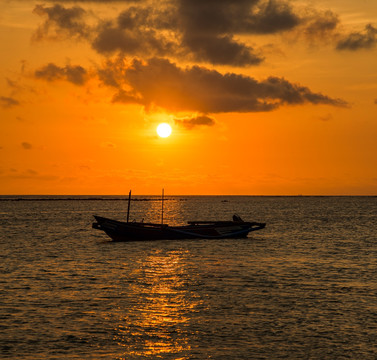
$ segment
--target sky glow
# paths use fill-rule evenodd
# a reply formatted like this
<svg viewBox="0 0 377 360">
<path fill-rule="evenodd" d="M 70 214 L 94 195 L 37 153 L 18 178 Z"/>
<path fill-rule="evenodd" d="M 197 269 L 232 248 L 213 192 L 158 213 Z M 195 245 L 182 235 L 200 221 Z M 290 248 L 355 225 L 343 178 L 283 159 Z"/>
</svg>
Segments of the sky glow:
<svg viewBox="0 0 377 360">
<path fill-rule="evenodd" d="M 3 5 L 0 20 L 0 72 L 0 182 L 2 194 L 123 194 L 129 187 L 139 194 L 158 194 L 162 183 L 170 194 L 331 195 L 377 195 L 377 2 L 373 0 L 360 2 L 335 0 L 321 1 L 258 0 L 92 1 L 46 1 L 0 0 Z M 160 141 L 156 134 L 157 124 L 168 122 L 175 128 L 168 141 Z"/>
</svg>

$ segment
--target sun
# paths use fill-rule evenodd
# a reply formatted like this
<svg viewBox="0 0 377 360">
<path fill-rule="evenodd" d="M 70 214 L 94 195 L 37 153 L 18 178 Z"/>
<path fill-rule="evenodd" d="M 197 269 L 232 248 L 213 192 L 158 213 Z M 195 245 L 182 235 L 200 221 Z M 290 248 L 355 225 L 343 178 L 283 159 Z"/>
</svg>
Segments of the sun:
<svg viewBox="0 0 377 360">
<path fill-rule="evenodd" d="M 163 138 L 165 138 L 171 135 L 172 129 L 170 125 L 166 123 L 162 123 L 158 125 L 156 130 L 158 135 Z"/>
</svg>

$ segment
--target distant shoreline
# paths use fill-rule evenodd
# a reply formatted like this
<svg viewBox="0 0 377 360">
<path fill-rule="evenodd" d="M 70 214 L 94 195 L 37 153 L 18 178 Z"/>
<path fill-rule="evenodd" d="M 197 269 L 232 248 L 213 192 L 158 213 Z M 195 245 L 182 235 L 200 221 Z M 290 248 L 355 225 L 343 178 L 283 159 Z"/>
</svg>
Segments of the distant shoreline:
<svg viewBox="0 0 377 360">
<path fill-rule="evenodd" d="M 0 195 L 0 202 L 5 201 L 128 201 L 128 195 Z M 377 195 L 167 195 L 163 200 L 174 200 L 178 198 L 180 201 L 184 201 L 188 198 L 197 197 L 210 197 L 229 198 L 252 197 L 279 197 L 283 198 L 285 197 L 290 198 L 294 197 L 299 198 L 306 198 L 311 197 L 315 198 L 340 197 L 377 197 Z M 161 195 L 139 195 L 131 199 L 131 201 L 161 201 Z"/>
</svg>

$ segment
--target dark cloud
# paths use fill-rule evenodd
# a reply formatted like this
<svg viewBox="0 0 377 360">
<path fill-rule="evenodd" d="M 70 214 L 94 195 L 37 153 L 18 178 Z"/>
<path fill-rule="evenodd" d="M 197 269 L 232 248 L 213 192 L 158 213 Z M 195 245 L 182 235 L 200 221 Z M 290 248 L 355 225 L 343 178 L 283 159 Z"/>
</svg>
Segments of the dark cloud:
<svg viewBox="0 0 377 360">
<path fill-rule="evenodd" d="M 20 87 L 17 83 L 17 82 L 8 78 L 5 78 L 7 85 L 11 88 L 18 90 Z"/>
<path fill-rule="evenodd" d="M 326 114 L 328 115 L 319 116 L 318 119 L 325 122 L 329 121 L 333 119 L 333 116 L 330 114 Z"/>
<path fill-rule="evenodd" d="M 68 65 L 64 67 L 60 67 L 50 62 L 49 64 L 35 71 L 35 77 L 43 79 L 49 81 L 53 81 L 57 80 L 62 79 L 66 80 L 76 85 L 82 85 L 86 82 L 87 71 L 83 67 L 79 66 L 74 66 Z"/>
<path fill-rule="evenodd" d="M 187 55 L 187 50 L 184 49 L 180 43 L 176 15 L 173 7 L 157 9 L 150 6 L 132 6 L 121 12 L 115 20 L 111 21 L 104 21 L 100 22 L 94 31 L 94 36 L 92 42 L 92 46 L 98 53 L 109 54 L 116 52 L 121 52 L 128 55 L 166 56 L 167 55 L 172 56 Z"/>
<path fill-rule="evenodd" d="M 326 39 L 328 35 L 335 31 L 340 22 L 338 15 L 330 11 L 326 11 L 322 12 L 312 11 L 310 15 L 306 17 L 305 25 L 304 26 L 304 31 L 305 35 L 311 39 L 320 38 Z"/>
<path fill-rule="evenodd" d="M 196 36 L 192 34 L 184 37 L 184 43 L 191 51 L 195 60 L 202 62 L 208 62 L 216 65 L 221 64 L 238 66 L 253 65 L 257 65 L 263 61 L 263 57 L 255 52 L 253 48 L 242 43 L 235 41 L 232 37 L 227 35 L 221 36 L 205 36 L 207 35 Z"/>
<path fill-rule="evenodd" d="M 122 82 L 125 75 L 125 63 L 124 59 L 120 56 L 116 57 L 118 58 L 112 60 L 108 59 L 105 63 L 103 67 L 97 69 L 98 76 L 104 85 L 113 87 L 118 88 Z"/>
<path fill-rule="evenodd" d="M 262 52 L 249 43 L 240 40 L 241 36 L 250 35 L 281 34 L 288 31 L 304 33 L 310 39 L 320 38 L 329 39 L 328 34 L 334 31 L 340 21 L 332 11 L 298 10 L 286 0 L 175 0 L 162 2 L 157 6 L 150 2 L 126 2 L 124 10 L 114 19 L 100 20 L 93 18 L 90 26 L 85 22 L 92 13 L 79 6 L 65 7 L 59 3 L 50 6 L 38 5 L 34 8 L 35 13 L 45 18 L 44 22 L 35 33 L 34 38 L 38 40 L 48 37 L 70 37 L 76 39 L 86 39 L 98 53 L 108 55 L 119 52 L 128 56 L 153 57 L 167 57 L 181 60 L 208 63 L 216 65 L 247 66 L 260 64 L 264 59 Z M 340 43 L 339 47 L 346 46 Z"/>
<path fill-rule="evenodd" d="M 277 0 L 270 0 L 267 2 L 260 1 L 256 10 L 252 14 L 252 16 L 245 18 L 243 22 L 237 24 L 240 27 L 239 31 L 242 32 L 262 34 L 269 34 L 276 33 L 292 29 L 298 25 L 301 21 L 300 17 L 294 11 L 288 3 Z M 238 19 L 234 19 L 236 23 Z"/>
<path fill-rule="evenodd" d="M 374 101 L 374 104 L 377 104 L 377 97 Z"/>
<path fill-rule="evenodd" d="M 263 54 L 248 43 L 239 40 L 245 35 L 279 34 L 286 32 L 304 32 L 308 38 L 326 38 L 339 24 L 339 18 L 332 12 L 304 11 L 293 8 L 287 0 L 169 0 L 156 6 L 150 2 L 126 3 L 125 8 L 116 18 L 108 20 L 95 20 L 90 27 L 86 22 L 89 12 L 78 6 L 65 7 L 59 4 L 36 6 L 34 12 L 45 18 L 35 35 L 36 39 L 55 36 L 65 36 L 87 40 L 96 51 L 107 56 L 118 53 L 118 59 L 108 59 L 97 71 L 100 82 L 117 90 L 112 101 L 130 104 L 137 103 L 148 107 L 157 106 L 173 111 L 190 111 L 203 114 L 223 112 L 243 112 L 270 111 L 286 104 L 292 105 L 305 103 L 344 106 L 344 101 L 313 92 L 308 88 L 278 77 L 270 77 L 262 81 L 235 73 L 222 73 L 199 66 L 180 68 L 171 59 L 209 63 L 215 65 L 247 66 L 260 64 L 264 59 Z M 79 66 L 60 67 L 52 63 L 34 72 L 36 77 L 51 81 L 62 79 L 81 86 L 89 75 L 85 69 Z M 211 118 L 204 116 L 176 120 L 183 126 L 211 125 L 204 122 Z M 145 62 L 137 59 L 127 64 L 123 57 L 153 58 Z M 367 33 L 374 33 L 375 29 L 370 25 Z"/>
<path fill-rule="evenodd" d="M 175 123 L 187 129 L 191 129 L 198 126 L 211 126 L 215 125 L 215 120 L 212 118 L 208 116 L 204 115 L 201 115 L 193 117 L 178 118 L 174 119 Z"/>
<path fill-rule="evenodd" d="M 176 16 L 172 7 L 162 7 L 158 9 L 148 6 L 132 6 L 121 12 L 115 20 L 111 21 L 104 21 L 100 22 L 94 31 L 95 35 L 92 41 L 93 48 L 100 53 L 108 54 L 118 51 L 129 55 L 164 56 L 168 54 L 173 56 L 181 52 L 179 42 L 175 33 L 177 29 Z"/>
<path fill-rule="evenodd" d="M 16 106 L 20 104 L 19 101 L 12 97 L 8 97 L 0 96 L 0 106 L 4 108 L 10 108 Z"/>
<path fill-rule="evenodd" d="M 92 46 L 98 53 L 114 53 L 112 52 L 120 51 L 129 55 L 140 55 L 144 54 L 157 55 L 163 55 L 176 52 L 176 44 L 172 41 L 166 38 L 163 33 L 161 33 L 149 27 L 126 28 L 119 27 L 119 24 L 115 24 L 111 22 L 105 22 L 100 25 L 97 30 L 97 35 L 92 42 Z"/>
<path fill-rule="evenodd" d="M 334 99 L 319 93 L 314 93 L 306 87 L 291 83 L 284 79 L 275 77 L 270 77 L 263 81 L 258 81 L 253 78 L 233 73 L 222 74 L 216 71 L 196 66 L 183 69 L 165 59 L 153 58 L 146 63 L 136 60 L 124 72 L 124 83 L 131 91 L 120 90 L 117 96 L 119 102 L 124 95 L 127 103 L 134 101 L 148 107 L 155 105 L 173 111 L 193 111 L 202 113 L 270 111 L 284 104 L 301 104 L 306 103 L 344 106 L 345 102 L 339 99 Z"/>
<path fill-rule="evenodd" d="M 291 29 L 297 25 L 300 21 L 299 16 L 295 14 L 292 8 L 287 2 L 279 0 L 270 0 L 266 1 L 258 0 L 209 0 L 205 1 L 197 0 L 178 0 L 178 12 L 182 21 L 182 27 L 185 34 L 219 35 L 228 34 L 269 34 Z"/>
<path fill-rule="evenodd" d="M 21 145 L 23 149 L 28 150 L 32 149 L 33 148 L 32 144 L 31 144 L 27 142 L 22 142 Z"/>
<path fill-rule="evenodd" d="M 261 34 L 274 33 L 286 30 L 296 26 L 299 20 L 287 4 L 271 0 L 266 3 L 258 0 L 219 0 L 210 0 L 206 1 L 194 0 L 178 0 L 178 12 L 180 20 L 180 31 L 182 35 L 182 45 L 188 48 L 196 60 L 218 64 L 222 64 L 242 66 L 259 64 L 263 61 L 263 57 L 255 51 L 252 47 L 234 39 L 234 35 L 247 34 Z"/>
<path fill-rule="evenodd" d="M 126 91 L 122 89 L 120 89 L 113 97 L 112 102 L 116 103 L 133 104 L 138 103 L 142 103 L 144 102 L 142 98 L 131 91 Z"/>
<path fill-rule="evenodd" d="M 269 98 L 276 99 L 282 104 L 299 104 L 306 103 L 319 104 L 323 104 L 339 106 L 345 106 L 346 104 L 343 100 L 337 99 L 333 99 L 327 96 L 320 93 L 315 93 L 311 92 L 308 88 L 297 84 L 293 84 L 286 80 L 282 78 L 273 77 L 269 77 L 268 79 L 260 83 L 260 89 L 262 94 L 264 93 L 265 98 Z"/>
<path fill-rule="evenodd" d="M 146 1 L 144 0 L 46 0 L 46 2 L 63 3 L 96 3 L 107 4 L 116 3 L 120 2 L 124 4 L 127 3 L 140 3 Z"/>
<path fill-rule="evenodd" d="M 255 65 L 261 63 L 264 59 L 262 54 L 254 50 L 251 46 L 234 39 L 239 35 L 255 35 L 282 34 L 289 31 L 295 34 L 304 35 L 306 39 L 314 40 L 329 40 L 329 34 L 333 33 L 339 24 L 339 17 L 331 11 L 319 11 L 307 8 L 299 10 L 294 8 L 287 2 L 280 0 L 263 1 L 259 0 L 241 0 L 237 1 L 227 0 L 218 1 L 214 0 L 207 1 L 191 0 L 179 0 L 178 11 L 181 19 L 182 44 L 189 48 L 191 52 L 195 55 L 197 60 L 209 62 L 215 64 L 219 63 L 231 65 Z"/>
<path fill-rule="evenodd" d="M 62 35 L 73 37 L 86 37 L 90 28 L 85 23 L 84 19 L 86 12 L 84 9 L 78 6 L 74 6 L 70 8 L 66 8 L 58 3 L 50 7 L 46 7 L 43 5 L 36 5 L 33 12 L 38 15 L 45 18 L 45 20 L 43 24 L 39 26 L 33 36 L 34 40 L 41 40 L 48 37 L 58 37 Z"/>
<path fill-rule="evenodd" d="M 64 68 L 59 67 L 53 63 L 49 63 L 49 64 L 35 71 L 35 77 L 45 79 L 43 80 L 51 81 L 55 81 L 55 80 L 64 78 L 65 73 Z"/>
<path fill-rule="evenodd" d="M 85 83 L 86 79 L 87 72 L 86 71 L 83 67 L 79 66 L 69 66 L 69 65 L 64 68 L 65 72 L 65 75 L 68 81 L 74 84 L 78 85 L 82 85 Z"/>
<path fill-rule="evenodd" d="M 107 54 L 119 51 L 128 55 L 166 56 L 189 59 L 196 61 L 238 66 L 257 65 L 263 61 L 263 56 L 250 45 L 237 40 L 237 35 L 250 34 L 267 34 L 280 32 L 294 28 L 301 21 L 287 3 L 277 0 L 264 1 L 260 0 L 209 0 L 205 1 L 191 0 L 178 0 L 174 2 L 167 2 L 157 8 L 147 3 L 130 6 L 119 14 L 115 20 L 100 21 L 96 26 L 89 27 L 84 20 L 87 13 L 81 6 L 65 7 L 57 3 L 50 7 L 38 4 L 33 11 L 46 19 L 35 33 L 34 38 L 38 40 L 48 37 L 66 36 L 76 38 L 86 38 L 97 52 Z"/>
<path fill-rule="evenodd" d="M 369 49 L 374 47 L 377 43 L 377 29 L 371 24 L 367 24 L 363 32 L 354 32 L 350 34 L 338 42 L 336 48 L 339 50 L 349 50 L 354 51 L 362 49 Z"/>
</svg>

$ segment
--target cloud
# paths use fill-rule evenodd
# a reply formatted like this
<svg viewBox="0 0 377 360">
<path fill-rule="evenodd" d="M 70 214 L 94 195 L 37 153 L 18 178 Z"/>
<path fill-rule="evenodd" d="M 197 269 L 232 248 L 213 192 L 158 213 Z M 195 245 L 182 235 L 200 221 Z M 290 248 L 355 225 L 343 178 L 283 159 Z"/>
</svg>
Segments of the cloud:
<svg viewBox="0 0 377 360">
<path fill-rule="evenodd" d="M 306 17 L 304 28 L 304 34 L 310 39 L 316 39 L 320 38 L 326 40 L 329 35 L 335 31 L 340 22 L 338 15 L 329 10 L 322 12 L 312 10 L 310 15 Z"/>
<path fill-rule="evenodd" d="M 271 0 L 267 1 L 257 0 L 209 0 L 205 1 L 191 0 L 178 0 L 174 2 L 168 1 L 157 7 L 148 2 L 132 5 L 121 12 L 114 20 L 101 20 L 94 26 L 90 26 L 85 23 L 85 17 L 89 16 L 88 12 L 79 6 L 65 7 L 59 4 L 48 7 L 39 4 L 35 8 L 33 12 L 45 18 L 44 22 L 37 30 L 34 35 L 35 40 L 50 38 L 68 37 L 86 39 L 96 51 L 102 54 L 109 54 L 120 51 L 125 54 L 150 57 L 157 56 L 162 57 L 166 56 L 182 59 L 217 64 L 241 66 L 258 65 L 264 60 L 264 56 L 250 45 L 238 40 L 238 35 L 253 34 L 271 34 L 289 30 L 297 26 L 301 20 L 288 3 L 280 0 Z"/>
<path fill-rule="evenodd" d="M 18 90 L 20 87 L 17 83 L 17 82 L 6 77 L 5 79 L 8 86 L 11 88 Z"/>
<path fill-rule="evenodd" d="M 115 3 L 120 2 L 124 4 L 125 3 L 138 3 L 146 1 L 144 0 L 46 0 L 46 2 L 63 3 L 67 3 L 71 4 L 72 2 L 87 3 L 100 3 L 105 4 L 107 5 L 111 3 Z"/>
<path fill-rule="evenodd" d="M 204 62 L 208 62 L 215 65 L 231 65 L 235 66 L 258 65 L 264 60 L 263 56 L 256 53 L 252 47 L 234 40 L 232 36 L 227 35 L 221 36 L 208 36 L 204 35 L 198 36 L 191 34 L 184 37 L 184 44 L 191 50 L 193 58 L 197 61 Z"/>
<path fill-rule="evenodd" d="M 8 97 L 0 96 L 0 106 L 4 108 L 10 108 L 16 106 L 20 104 L 19 101 L 12 97 Z"/>
<path fill-rule="evenodd" d="M 239 23 L 237 26 L 242 28 L 238 31 L 244 32 L 262 34 L 269 34 L 276 33 L 292 29 L 298 25 L 301 21 L 300 17 L 295 12 L 288 2 L 277 0 L 270 0 L 266 2 L 260 0 L 257 7 L 249 17 L 247 13 L 244 14 L 243 22 Z M 237 17 L 233 19 L 237 23 Z"/>
<path fill-rule="evenodd" d="M 197 0 L 178 0 L 178 11 L 184 33 L 207 34 L 219 35 L 222 34 L 269 34 L 291 29 L 301 21 L 287 1 L 276 0 L 270 0 L 266 1 L 258 0 L 209 0 L 205 1 Z"/>
<path fill-rule="evenodd" d="M 35 71 L 34 75 L 38 78 L 41 78 L 47 81 L 54 81 L 58 79 L 61 79 L 65 77 L 65 73 L 64 68 L 61 68 L 56 65 L 52 63 L 49 63 L 49 64 Z"/>
<path fill-rule="evenodd" d="M 351 33 L 347 36 L 340 40 L 336 46 L 337 50 L 347 50 L 356 51 L 362 49 L 369 49 L 375 47 L 377 43 L 377 29 L 371 23 L 365 26 L 364 32 L 355 32 Z"/>
<path fill-rule="evenodd" d="M 330 11 L 319 11 L 294 8 L 290 2 L 281 0 L 169 0 L 156 6 L 151 1 L 127 2 L 126 7 L 114 19 L 102 20 L 92 17 L 90 27 L 88 20 L 92 13 L 79 6 L 55 4 L 49 6 L 37 5 L 33 11 L 46 19 L 38 29 L 35 38 L 67 37 L 84 39 L 99 53 L 107 57 L 105 63 L 97 68 L 97 76 L 103 84 L 116 90 L 112 101 L 128 104 L 140 104 L 147 108 L 160 107 L 173 112 L 190 111 L 201 114 L 225 112 L 245 112 L 270 111 L 285 105 L 310 104 L 324 104 L 336 106 L 346 106 L 345 101 L 314 92 L 307 87 L 290 82 L 284 78 L 274 77 L 259 80 L 233 72 L 223 73 L 201 66 L 179 67 L 175 61 L 197 62 L 215 65 L 247 66 L 260 64 L 264 59 L 263 53 L 244 39 L 251 39 L 250 35 L 281 34 L 287 32 L 303 32 L 307 38 L 325 38 L 337 28 L 339 21 L 337 15 Z M 49 81 L 64 80 L 82 86 L 91 75 L 83 67 L 67 65 L 63 67 L 50 63 L 34 72 L 35 77 Z M 193 127 L 212 123 L 200 123 L 207 116 L 178 119 L 182 126 Z M 125 57 L 135 59 L 126 64 Z M 109 57 L 115 53 L 119 56 L 115 59 Z"/>
<path fill-rule="evenodd" d="M 104 22 L 99 25 L 97 29 L 97 34 L 92 42 L 92 47 L 99 53 L 109 54 L 118 51 L 120 51 L 129 55 L 140 55 L 146 53 L 152 55 L 164 55 L 170 53 L 175 53 L 177 50 L 177 44 L 162 33 L 148 26 L 148 19 L 145 17 L 145 23 L 142 21 L 144 16 L 134 18 L 130 17 L 130 21 L 124 24 L 122 23 L 121 14 L 116 23 L 110 22 Z M 133 22 L 138 23 L 138 25 L 134 26 Z"/>
<path fill-rule="evenodd" d="M 70 38 L 88 41 L 94 50 L 107 56 L 119 52 L 127 56 L 152 57 L 167 57 L 171 59 L 222 65 L 238 66 L 242 67 L 260 65 L 265 59 L 261 49 L 256 48 L 250 41 L 250 35 L 282 34 L 288 32 L 303 35 L 311 41 L 321 39 L 334 41 L 336 29 L 339 23 L 339 17 L 331 11 L 319 11 L 307 8 L 293 7 L 289 1 L 279 0 L 177 0 L 160 2 L 157 7 L 154 2 L 147 1 L 125 2 L 125 8 L 114 19 L 101 20 L 92 13 L 77 5 L 65 6 L 59 3 L 49 6 L 37 5 L 33 11 L 45 19 L 34 34 L 34 40 L 41 40 L 47 38 Z M 353 47 L 362 37 L 364 46 L 375 43 L 374 29 L 370 24 L 366 34 L 359 34 L 356 42 L 354 33 L 337 43 L 339 49 Z M 246 39 L 245 35 L 249 35 L 249 40 L 239 40 Z"/>
<path fill-rule="evenodd" d="M 32 144 L 31 144 L 27 142 L 22 142 L 21 145 L 23 149 L 27 150 L 31 150 L 33 148 Z"/>
<path fill-rule="evenodd" d="M 44 24 L 40 25 L 34 34 L 33 39 L 38 41 L 47 38 L 55 38 L 63 36 L 76 37 L 85 37 L 88 35 L 89 27 L 85 24 L 84 17 L 86 15 L 86 11 L 82 8 L 78 6 L 74 6 L 70 8 L 66 8 L 58 3 L 50 7 L 46 7 L 43 5 L 36 5 L 33 12 L 38 15 L 45 18 Z"/>
<path fill-rule="evenodd" d="M 32 169 L 29 169 L 25 172 L 28 174 L 32 176 L 38 175 L 38 172 Z"/>
<path fill-rule="evenodd" d="M 319 116 L 318 119 L 325 122 L 332 120 L 333 118 L 332 114 L 326 114 L 328 115 Z"/>
<path fill-rule="evenodd" d="M 198 115 L 200 116 L 182 118 L 178 118 L 174 119 L 175 123 L 187 129 L 191 129 L 198 126 L 211 126 L 215 125 L 215 120 L 212 118 L 208 116 L 204 115 Z"/>
<path fill-rule="evenodd" d="M 125 62 L 123 56 L 119 56 L 114 59 L 107 59 L 103 66 L 97 69 L 97 73 L 100 79 L 105 85 L 115 87 L 119 87 L 122 80 L 125 75 Z"/>
<path fill-rule="evenodd" d="M 10 168 L 10 173 L 2 175 L 4 177 L 16 180 L 28 180 L 49 181 L 55 181 L 59 179 L 59 177 L 52 175 L 45 174 L 41 174 L 36 171 L 32 169 L 23 170 L 11 169 Z"/>
<path fill-rule="evenodd" d="M 141 96 L 136 95 L 131 91 L 126 91 L 122 89 L 120 89 L 113 97 L 112 102 L 117 103 L 129 104 L 133 104 L 137 103 L 142 104 L 143 102 L 143 98 L 142 100 Z"/>
<path fill-rule="evenodd" d="M 124 72 L 124 83 L 130 90 L 120 89 L 117 101 L 121 101 L 122 94 L 127 95 L 126 102 L 135 101 L 147 107 L 156 106 L 172 111 L 193 111 L 203 113 L 271 111 L 285 104 L 293 105 L 306 103 L 345 106 L 345 102 L 339 99 L 334 99 L 322 94 L 313 92 L 306 87 L 292 83 L 282 78 L 270 77 L 262 81 L 258 81 L 251 77 L 233 73 L 223 74 L 217 71 L 197 66 L 182 68 L 166 59 L 154 58 L 146 62 L 135 59 L 132 63 Z"/>
<path fill-rule="evenodd" d="M 66 80 L 76 85 L 82 85 L 85 83 L 87 76 L 87 71 L 83 67 L 79 66 L 74 66 L 68 65 L 64 67 L 60 67 L 50 62 L 49 64 L 35 71 L 34 75 L 38 78 L 43 79 L 47 81 L 53 81 L 57 80 L 62 79 Z"/>
<path fill-rule="evenodd" d="M 263 55 L 248 44 L 243 43 L 235 39 L 238 35 L 271 34 L 280 33 L 294 28 L 300 23 L 301 19 L 287 2 L 276 0 L 263 1 L 257 0 L 240 0 L 236 1 L 228 0 L 211 0 L 207 1 L 191 0 L 178 0 L 178 13 L 181 20 L 179 24 L 182 35 L 182 44 L 188 48 L 193 55 L 195 60 L 217 64 L 243 66 L 260 64 L 264 59 Z"/>
</svg>

